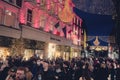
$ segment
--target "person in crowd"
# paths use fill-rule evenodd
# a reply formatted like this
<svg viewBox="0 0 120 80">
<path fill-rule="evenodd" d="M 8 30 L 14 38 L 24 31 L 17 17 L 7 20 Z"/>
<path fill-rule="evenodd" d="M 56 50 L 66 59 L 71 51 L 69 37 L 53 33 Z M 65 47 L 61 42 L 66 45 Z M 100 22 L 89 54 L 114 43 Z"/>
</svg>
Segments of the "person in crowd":
<svg viewBox="0 0 120 80">
<path fill-rule="evenodd" d="M 72 80 L 73 70 L 70 66 L 70 63 L 68 61 L 64 61 L 63 64 L 63 69 L 62 69 L 64 73 L 64 80 Z"/>
<path fill-rule="evenodd" d="M 8 60 L 5 60 L 5 62 L 4 60 L 0 70 L 0 80 L 5 80 L 6 76 L 7 77 L 9 69 L 10 69 L 8 62 Z"/>
<path fill-rule="evenodd" d="M 15 80 L 15 76 L 17 68 L 18 67 L 13 67 L 8 71 L 8 75 L 5 80 Z"/>
<path fill-rule="evenodd" d="M 107 67 L 106 66 L 105 62 L 102 62 L 98 73 L 99 73 L 99 79 L 102 80 L 108 80 L 109 72 Z"/>
<path fill-rule="evenodd" d="M 32 74 L 28 67 L 25 67 L 26 71 L 26 80 L 32 80 L 33 75 Z"/>
<path fill-rule="evenodd" d="M 120 80 L 120 64 L 117 64 L 116 72 L 115 76 L 116 74 L 116 80 Z"/>
<path fill-rule="evenodd" d="M 43 71 L 41 75 L 42 76 L 42 80 L 54 80 L 54 72 L 53 71 L 49 69 L 49 65 L 48 61 L 44 61 L 43 64 Z"/>
<path fill-rule="evenodd" d="M 82 77 L 86 80 L 91 80 L 92 76 L 92 74 L 91 70 L 89 66 L 90 66 L 87 62 L 83 67 L 83 73 Z"/>
<path fill-rule="evenodd" d="M 80 77 L 82 77 L 83 69 L 84 68 L 82 68 L 84 64 L 83 63 L 83 62 L 79 60 L 79 61 L 75 63 L 73 68 L 74 70 L 74 75 L 73 73 L 74 77 L 73 75 L 73 80 L 79 80 Z"/>
<path fill-rule="evenodd" d="M 34 76 L 32 80 L 42 80 L 42 74 L 39 70 L 35 76 Z"/>
<path fill-rule="evenodd" d="M 39 59 L 35 60 L 37 61 L 34 60 L 33 62 L 33 66 L 32 70 L 33 78 L 34 78 L 39 74 L 37 73 L 42 73 L 43 71 L 43 61 Z"/>
<path fill-rule="evenodd" d="M 60 64 L 56 64 L 55 69 L 55 73 L 54 77 L 55 79 L 53 80 L 64 80 L 64 74 L 61 68 Z"/>
<path fill-rule="evenodd" d="M 18 67 L 16 73 L 15 80 L 26 80 L 26 72 L 25 67 Z"/>
<path fill-rule="evenodd" d="M 110 76 L 111 80 L 115 80 L 115 67 L 116 65 L 113 61 L 110 66 Z"/>
</svg>

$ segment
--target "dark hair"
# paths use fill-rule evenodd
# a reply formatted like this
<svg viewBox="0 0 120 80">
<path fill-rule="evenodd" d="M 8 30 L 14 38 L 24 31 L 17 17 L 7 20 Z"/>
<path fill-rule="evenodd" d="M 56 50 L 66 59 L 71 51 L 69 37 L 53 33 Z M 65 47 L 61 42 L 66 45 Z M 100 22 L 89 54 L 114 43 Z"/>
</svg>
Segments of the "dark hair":
<svg viewBox="0 0 120 80">
<path fill-rule="evenodd" d="M 15 66 L 11 68 L 10 71 L 11 72 L 16 72 L 17 68 L 17 66 L 16 68 Z"/>
<path fill-rule="evenodd" d="M 25 67 L 18 67 L 17 70 L 21 70 L 25 72 L 26 74 L 26 71 Z"/>
</svg>

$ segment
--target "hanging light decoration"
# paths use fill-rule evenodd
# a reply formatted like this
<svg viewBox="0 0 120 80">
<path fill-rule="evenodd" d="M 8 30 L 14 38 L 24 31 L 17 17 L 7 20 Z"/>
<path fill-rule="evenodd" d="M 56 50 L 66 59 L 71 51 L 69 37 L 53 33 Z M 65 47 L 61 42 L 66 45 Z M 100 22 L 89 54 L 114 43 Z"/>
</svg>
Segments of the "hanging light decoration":
<svg viewBox="0 0 120 80">
<path fill-rule="evenodd" d="M 72 1 L 70 0 L 65 0 L 64 7 L 62 11 L 58 13 L 58 16 L 61 21 L 66 22 L 71 22 L 73 20 L 74 14 L 72 11 L 73 5 Z"/>
<path fill-rule="evenodd" d="M 98 39 L 98 36 L 96 36 L 96 38 L 94 42 L 93 42 L 95 46 L 98 46 L 100 43 Z"/>
</svg>

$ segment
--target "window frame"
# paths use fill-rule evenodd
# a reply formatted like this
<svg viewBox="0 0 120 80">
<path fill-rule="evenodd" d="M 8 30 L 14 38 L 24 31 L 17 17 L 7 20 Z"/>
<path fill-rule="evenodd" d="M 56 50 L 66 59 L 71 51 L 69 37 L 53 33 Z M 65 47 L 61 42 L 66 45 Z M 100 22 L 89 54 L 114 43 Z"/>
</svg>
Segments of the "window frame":
<svg viewBox="0 0 120 80">
<path fill-rule="evenodd" d="M 15 13 L 9 10 L 5 10 L 5 11 L 4 24 L 5 25 L 7 26 L 14 27 L 15 29 L 16 25 L 16 19 L 17 17 Z M 9 18 L 11 14 L 11 18 L 13 16 L 14 19 L 13 20 L 9 20 L 13 22 L 9 24 L 7 24 L 7 15 Z"/>
<path fill-rule="evenodd" d="M 31 9 L 27 9 L 27 17 L 26 21 L 27 19 L 27 24 L 28 26 L 32 26 L 32 22 L 33 18 L 32 20 L 33 16 L 33 11 Z"/>
</svg>

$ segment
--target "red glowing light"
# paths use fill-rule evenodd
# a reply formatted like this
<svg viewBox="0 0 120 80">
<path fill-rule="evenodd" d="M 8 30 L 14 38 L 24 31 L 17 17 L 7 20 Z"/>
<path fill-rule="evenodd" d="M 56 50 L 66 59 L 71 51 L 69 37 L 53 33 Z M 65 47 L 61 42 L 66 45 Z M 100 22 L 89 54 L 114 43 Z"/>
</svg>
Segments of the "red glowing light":
<svg viewBox="0 0 120 80">
<path fill-rule="evenodd" d="M 51 3 L 50 2 L 52 1 L 48 0 L 47 0 L 46 5 L 47 3 L 47 10 L 50 10 L 51 6 Z"/>
<path fill-rule="evenodd" d="M 36 0 L 37 3 L 40 4 L 40 0 Z"/>
<path fill-rule="evenodd" d="M 21 9 L 20 12 L 19 18 L 20 16 L 19 20 L 20 18 L 20 23 L 25 24 L 26 23 L 25 18 L 24 10 Z"/>
</svg>

